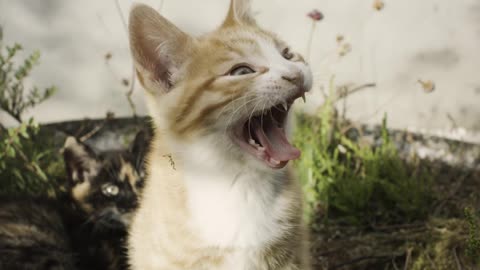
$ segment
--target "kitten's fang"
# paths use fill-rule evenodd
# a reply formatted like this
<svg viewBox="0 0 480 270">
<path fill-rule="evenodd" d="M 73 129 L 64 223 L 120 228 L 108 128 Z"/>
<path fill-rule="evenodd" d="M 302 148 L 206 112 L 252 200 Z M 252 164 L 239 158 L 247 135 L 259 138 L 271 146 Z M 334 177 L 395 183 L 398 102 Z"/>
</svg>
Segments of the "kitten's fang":
<svg viewBox="0 0 480 270">
<path fill-rule="evenodd" d="M 280 161 L 273 159 L 275 158 L 270 158 L 270 162 L 275 165 L 279 165 L 280 163 Z"/>
<path fill-rule="evenodd" d="M 303 93 L 302 96 L 301 96 L 304 102 L 305 104 L 306 102 L 306 100 L 305 93 Z"/>
</svg>

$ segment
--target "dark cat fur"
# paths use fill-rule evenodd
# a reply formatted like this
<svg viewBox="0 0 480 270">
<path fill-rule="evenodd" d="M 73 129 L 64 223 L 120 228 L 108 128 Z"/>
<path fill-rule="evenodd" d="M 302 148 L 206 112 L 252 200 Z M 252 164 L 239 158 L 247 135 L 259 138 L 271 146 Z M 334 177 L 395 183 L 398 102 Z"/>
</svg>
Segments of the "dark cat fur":
<svg viewBox="0 0 480 270">
<path fill-rule="evenodd" d="M 11 270 L 51 270 L 78 269 L 74 266 L 75 258 L 68 235 L 63 213 L 56 201 L 42 198 L 11 198 L 0 198 L 0 269 Z"/>
<path fill-rule="evenodd" d="M 124 242 L 131 216 L 138 204 L 139 191 L 143 188 L 143 158 L 146 151 L 146 143 L 150 139 L 147 133 L 142 132 L 137 135 L 132 147 L 131 151 L 111 151 L 97 155 L 87 145 L 81 144 L 72 138 L 65 143 L 64 156 L 70 185 L 69 190 L 78 212 L 84 216 L 85 221 L 84 225 L 71 233 L 75 248 L 80 256 L 79 264 L 82 269 L 94 269 L 100 265 L 104 269 L 127 269 Z"/>
<path fill-rule="evenodd" d="M 0 269 L 24 270 L 37 269 L 42 270 L 127 269 L 124 245 L 131 214 L 137 206 L 139 193 L 143 186 L 143 159 L 149 138 L 146 133 L 141 132 L 136 137 L 132 147 L 129 151 L 113 151 L 96 154 L 91 148 L 71 137 L 67 139 L 64 149 L 64 157 L 69 180 L 68 185 L 69 195 L 55 200 L 43 198 L 0 198 Z"/>
</svg>

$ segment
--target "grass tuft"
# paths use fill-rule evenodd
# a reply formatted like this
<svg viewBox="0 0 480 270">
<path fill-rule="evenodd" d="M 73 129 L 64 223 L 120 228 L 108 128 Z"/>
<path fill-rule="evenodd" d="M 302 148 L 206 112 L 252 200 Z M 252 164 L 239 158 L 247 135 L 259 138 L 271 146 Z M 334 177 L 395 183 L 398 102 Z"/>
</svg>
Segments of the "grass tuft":
<svg viewBox="0 0 480 270">
<path fill-rule="evenodd" d="M 314 223 L 319 217 L 324 221 L 334 220 L 341 223 L 359 226 L 374 226 L 378 224 L 390 224 L 426 219 L 432 200 L 430 187 L 432 180 L 429 173 L 421 168 L 415 168 L 401 159 L 394 143 L 391 139 L 387 129 L 387 117 L 385 116 L 381 127 L 380 138 L 376 138 L 377 143 L 365 144 L 358 135 L 361 131 L 354 128 L 348 128 L 348 122 L 339 119 L 332 100 L 328 98 L 316 115 L 297 114 L 297 127 L 294 137 L 295 144 L 302 150 L 302 158 L 295 163 L 303 185 L 307 203 L 306 214 L 308 220 Z"/>
</svg>

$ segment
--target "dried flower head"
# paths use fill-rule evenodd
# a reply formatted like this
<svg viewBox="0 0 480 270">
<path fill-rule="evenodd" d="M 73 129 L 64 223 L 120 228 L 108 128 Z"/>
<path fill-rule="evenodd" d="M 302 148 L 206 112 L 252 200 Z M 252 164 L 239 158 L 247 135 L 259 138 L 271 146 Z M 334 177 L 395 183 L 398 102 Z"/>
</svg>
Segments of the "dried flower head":
<svg viewBox="0 0 480 270">
<path fill-rule="evenodd" d="M 435 83 L 433 81 L 429 80 L 424 81 L 420 79 L 419 78 L 418 83 L 421 85 L 424 92 L 429 93 L 433 92 L 435 89 Z"/>
<path fill-rule="evenodd" d="M 312 19 L 312 20 L 317 21 L 323 20 L 324 16 L 319 10 L 315 9 L 311 11 L 306 15 Z"/>
<path fill-rule="evenodd" d="M 127 86 L 129 86 L 130 83 L 128 79 L 124 78 L 121 80 L 122 84 L 122 85 Z"/>
<path fill-rule="evenodd" d="M 350 44 L 349 43 L 345 43 L 341 45 L 339 49 L 339 56 L 343 57 L 344 56 L 351 52 L 352 48 Z"/>
<path fill-rule="evenodd" d="M 378 11 L 382 10 L 384 8 L 385 4 L 382 0 L 375 0 L 373 7 Z"/>
<path fill-rule="evenodd" d="M 106 119 L 111 120 L 115 118 L 115 113 L 109 110 L 109 111 L 106 112 Z"/>
<path fill-rule="evenodd" d="M 338 35 L 337 35 L 336 39 L 337 43 L 342 43 L 344 40 L 344 36 L 340 34 Z"/>
</svg>

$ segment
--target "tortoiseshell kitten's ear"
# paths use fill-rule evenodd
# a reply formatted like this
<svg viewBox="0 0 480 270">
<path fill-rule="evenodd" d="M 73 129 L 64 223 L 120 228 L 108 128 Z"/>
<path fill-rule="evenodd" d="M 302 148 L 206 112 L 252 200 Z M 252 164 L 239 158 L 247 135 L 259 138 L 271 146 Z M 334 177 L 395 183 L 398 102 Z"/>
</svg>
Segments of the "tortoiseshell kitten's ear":
<svg viewBox="0 0 480 270">
<path fill-rule="evenodd" d="M 136 135 L 132 143 L 131 142 L 130 151 L 131 153 L 135 159 L 135 164 L 134 164 L 136 168 L 139 172 L 143 172 L 144 170 L 144 163 L 147 152 L 148 154 L 151 138 L 152 140 L 152 135 L 150 131 L 146 130 L 140 130 Z"/>
<path fill-rule="evenodd" d="M 175 83 L 175 77 L 177 72 L 184 63 L 193 47 L 193 38 L 183 32 L 158 13 L 154 8 L 141 4 L 136 4 L 132 9 L 129 20 L 130 44 L 131 51 L 140 83 L 151 93 L 157 93 L 168 92 Z"/>
<path fill-rule="evenodd" d="M 74 137 L 71 136 L 66 139 L 64 146 L 63 151 L 64 160 L 68 177 L 70 184 L 74 185 L 83 182 L 92 180 L 97 174 L 101 164 L 96 155 L 94 151 L 88 146 L 80 142 Z"/>
</svg>

